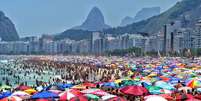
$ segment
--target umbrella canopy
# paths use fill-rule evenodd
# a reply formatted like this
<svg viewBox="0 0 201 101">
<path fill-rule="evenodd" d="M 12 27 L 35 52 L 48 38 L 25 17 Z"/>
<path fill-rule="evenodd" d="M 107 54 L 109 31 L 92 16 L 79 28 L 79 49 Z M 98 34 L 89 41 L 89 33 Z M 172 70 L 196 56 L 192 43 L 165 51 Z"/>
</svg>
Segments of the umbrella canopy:
<svg viewBox="0 0 201 101">
<path fill-rule="evenodd" d="M 104 88 L 105 87 L 116 88 L 117 86 L 118 85 L 114 82 L 105 82 L 107 83 L 103 83 Z"/>
<path fill-rule="evenodd" d="M 63 91 L 57 90 L 47 90 L 56 94 L 59 94 Z"/>
<path fill-rule="evenodd" d="M 60 94 L 59 93 L 60 99 L 60 101 L 64 101 L 69 100 L 74 97 L 78 96 L 82 96 L 83 95 L 79 90 L 71 89 L 69 90 L 68 90 Z"/>
<path fill-rule="evenodd" d="M 31 95 L 23 91 L 17 91 L 15 92 L 10 96 L 29 96 Z"/>
<path fill-rule="evenodd" d="M 82 89 L 82 90 L 87 88 L 87 87 L 81 84 L 80 85 L 76 85 L 71 88 L 78 89 Z"/>
<path fill-rule="evenodd" d="M 124 98 L 120 97 L 114 97 L 112 98 L 111 98 L 105 101 L 126 101 Z"/>
<path fill-rule="evenodd" d="M 201 86 L 201 82 L 199 80 L 193 79 L 194 80 L 190 80 L 187 84 L 187 87 L 196 88 L 196 87 L 200 87 Z"/>
<path fill-rule="evenodd" d="M 161 94 L 158 96 L 161 96 L 169 101 L 170 100 L 171 100 L 175 99 L 168 94 Z"/>
<path fill-rule="evenodd" d="M 25 92 L 29 94 L 33 94 L 37 92 L 35 89 L 28 89 L 23 92 Z"/>
<path fill-rule="evenodd" d="M 79 97 L 74 97 L 69 100 L 71 101 L 88 101 L 88 98 L 85 96 L 77 96 Z"/>
<path fill-rule="evenodd" d="M 144 97 L 145 101 L 169 101 L 164 98 L 160 96 L 156 95 L 148 95 L 150 96 L 145 96 L 145 99 Z"/>
<path fill-rule="evenodd" d="M 44 92 L 39 92 L 33 95 L 31 98 L 34 99 L 49 98 L 56 98 L 60 97 L 56 94 L 52 92 L 48 91 L 42 91 Z"/>
<path fill-rule="evenodd" d="M 17 87 L 16 90 L 20 90 L 23 91 L 28 89 L 32 89 L 33 88 L 28 86 L 22 85 L 21 85 Z"/>
<path fill-rule="evenodd" d="M 118 96 L 114 95 L 107 94 L 109 95 L 102 96 L 101 99 L 104 100 L 104 101 Z"/>
<path fill-rule="evenodd" d="M 95 88 L 96 86 L 96 84 L 90 83 L 84 83 L 81 85 L 88 87 L 90 87 Z"/>
<path fill-rule="evenodd" d="M 108 95 L 110 94 L 102 90 L 98 90 L 91 93 L 92 94 L 96 94 L 94 95 L 103 96 Z"/>
<path fill-rule="evenodd" d="M 139 96 L 148 94 L 148 90 L 146 88 L 139 86 L 127 86 L 120 89 L 120 90 L 122 93 L 135 96 Z"/>
<path fill-rule="evenodd" d="M 175 88 L 171 85 L 163 81 L 157 81 L 155 84 L 155 86 L 161 87 L 161 88 L 169 90 L 174 90 Z"/>
<path fill-rule="evenodd" d="M 98 95 L 90 94 L 86 94 L 83 96 L 85 96 L 90 100 L 97 101 L 101 98 L 97 96 Z"/>
<path fill-rule="evenodd" d="M 3 92 L 1 93 L 0 94 L 0 99 L 10 96 L 11 96 L 12 93 L 10 92 Z"/>
<path fill-rule="evenodd" d="M 73 84 L 57 84 L 58 87 L 62 89 L 64 89 L 69 88 L 73 86 Z"/>
<path fill-rule="evenodd" d="M 23 100 L 19 97 L 15 96 L 11 96 L 9 97 L 5 97 L 7 98 L 0 99 L 0 101 L 21 101 Z"/>
<path fill-rule="evenodd" d="M 92 88 L 91 89 L 87 89 L 80 91 L 83 93 L 87 94 L 88 93 L 92 93 L 98 90 L 99 90 L 101 89 Z"/>
</svg>

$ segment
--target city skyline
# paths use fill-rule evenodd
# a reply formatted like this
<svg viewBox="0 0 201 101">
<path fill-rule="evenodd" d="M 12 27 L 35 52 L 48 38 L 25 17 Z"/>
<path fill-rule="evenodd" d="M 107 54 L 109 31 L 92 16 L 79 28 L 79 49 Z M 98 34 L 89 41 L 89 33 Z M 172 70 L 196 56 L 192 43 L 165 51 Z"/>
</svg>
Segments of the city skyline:
<svg viewBox="0 0 201 101">
<path fill-rule="evenodd" d="M 1 10 L 13 21 L 17 29 L 18 33 L 21 37 L 33 35 L 36 36 L 43 34 L 52 34 L 59 33 L 65 30 L 81 24 L 86 18 L 90 10 L 95 6 L 97 6 L 102 12 L 105 18 L 107 24 L 111 25 L 113 27 L 117 26 L 121 23 L 120 22 L 125 16 L 129 16 L 134 17 L 137 12 L 141 9 L 145 7 L 154 7 L 158 6 L 161 7 L 162 12 L 163 12 L 174 5 L 178 0 L 162 0 L 164 1 L 158 0 L 126 0 L 122 1 L 106 0 L 87 0 L 83 1 L 79 0 L 64 0 L 56 1 L 42 0 L 44 1 L 38 0 L 34 0 L 29 1 L 21 0 L 22 1 L 16 0 L 7 0 L 5 1 L 0 1 Z M 115 1 L 116 5 L 111 5 L 111 3 L 114 3 Z"/>
</svg>

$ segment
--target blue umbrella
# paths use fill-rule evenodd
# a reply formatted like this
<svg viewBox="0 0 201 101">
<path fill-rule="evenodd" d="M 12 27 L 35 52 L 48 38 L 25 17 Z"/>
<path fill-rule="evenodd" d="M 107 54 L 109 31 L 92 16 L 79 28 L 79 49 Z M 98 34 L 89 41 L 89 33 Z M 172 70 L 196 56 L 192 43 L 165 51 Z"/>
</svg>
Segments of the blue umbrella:
<svg viewBox="0 0 201 101">
<path fill-rule="evenodd" d="M 11 95 L 13 93 L 9 92 L 3 92 L 1 93 L 0 94 L 0 99 L 5 98 Z"/>
<path fill-rule="evenodd" d="M 71 86 L 75 86 L 72 84 L 57 84 L 58 87 L 63 89 L 73 87 Z"/>
<path fill-rule="evenodd" d="M 103 84 L 103 86 L 108 87 L 116 88 L 118 86 L 113 82 L 107 82 Z"/>
<path fill-rule="evenodd" d="M 52 92 L 48 91 L 42 91 L 44 92 L 40 92 L 35 94 L 30 98 L 35 99 L 48 98 L 56 98 L 60 97 L 56 94 Z"/>
<path fill-rule="evenodd" d="M 169 82 L 172 84 L 177 84 L 178 82 L 178 81 L 182 80 L 180 78 L 172 77 L 171 76 Z"/>
</svg>

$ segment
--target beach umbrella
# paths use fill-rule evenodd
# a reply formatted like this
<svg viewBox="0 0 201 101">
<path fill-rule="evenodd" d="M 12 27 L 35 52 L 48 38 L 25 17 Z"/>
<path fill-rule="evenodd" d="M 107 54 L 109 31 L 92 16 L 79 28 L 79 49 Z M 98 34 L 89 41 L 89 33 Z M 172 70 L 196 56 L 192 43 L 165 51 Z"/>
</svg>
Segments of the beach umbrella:
<svg viewBox="0 0 201 101">
<path fill-rule="evenodd" d="M 196 88 L 196 87 L 200 87 L 201 86 L 201 82 L 199 80 L 193 79 L 194 80 L 190 80 L 187 84 L 187 87 Z"/>
<path fill-rule="evenodd" d="M 118 96 L 114 95 L 108 94 L 109 95 L 102 96 L 101 99 L 105 101 L 106 100 L 116 97 Z"/>
<path fill-rule="evenodd" d="M 78 96 L 82 96 L 83 94 L 78 90 L 72 89 L 70 89 L 64 92 L 59 94 L 60 98 L 60 101 L 64 101 L 69 100 L 74 97 Z"/>
<path fill-rule="evenodd" d="M 88 101 L 88 98 L 85 96 L 76 96 L 78 97 L 74 97 L 69 100 L 70 101 Z"/>
<path fill-rule="evenodd" d="M 63 91 L 57 90 L 47 90 L 56 94 L 59 94 Z"/>
<path fill-rule="evenodd" d="M 110 94 L 102 90 L 98 90 L 96 91 L 95 91 L 89 94 L 94 94 L 99 96 L 103 96 L 108 95 Z"/>
<path fill-rule="evenodd" d="M 148 94 L 148 90 L 145 88 L 141 86 L 128 86 L 121 88 L 120 91 L 125 94 L 136 96 L 139 96 Z"/>
<path fill-rule="evenodd" d="M 116 83 L 112 82 L 105 82 L 107 83 L 103 83 L 103 85 L 104 87 L 115 88 L 117 87 Z"/>
<path fill-rule="evenodd" d="M 96 84 L 92 83 L 84 83 L 81 85 L 88 87 L 90 87 L 95 88 L 96 86 Z"/>
<path fill-rule="evenodd" d="M 0 93 L 0 99 L 10 96 L 11 96 L 12 93 L 8 91 L 9 92 L 4 92 Z"/>
<path fill-rule="evenodd" d="M 23 96 L 29 96 L 31 95 L 23 91 L 17 91 L 11 94 L 13 95 L 10 96 L 20 96 L 18 97 Z"/>
<path fill-rule="evenodd" d="M 29 94 L 33 94 L 37 92 L 35 89 L 28 89 L 23 92 L 25 92 Z"/>
<path fill-rule="evenodd" d="M 174 90 L 175 88 L 171 85 L 163 81 L 157 81 L 156 83 L 155 81 L 155 86 L 161 87 L 161 88 L 169 90 Z"/>
<path fill-rule="evenodd" d="M 76 85 L 71 88 L 75 89 L 79 89 L 83 90 L 87 88 L 87 87 L 81 84 L 80 85 Z"/>
<path fill-rule="evenodd" d="M 39 92 L 35 94 L 30 98 L 35 99 L 39 99 L 44 98 L 42 99 L 51 98 L 58 98 L 60 97 L 56 94 L 52 92 L 48 91 L 41 91 L 43 92 Z"/>
<path fill-rule="evenodd" d="M 37 101 L 50 101 L 50 99 L 36 99 L 38 100 L 34 100 Z"/>
<path fill-rule="evenodd" d="M 161 94 L 158 96 L 161 96 L 169 101 L 169 100 L 173 100 L 174 98 L 168 94 Z"/>
<path fill-rule="evenodd" d="M 105 101 L 126 101 L 124 98 L 120 97 L 114 97 L 112 98 L 111 98 Z"/>
<path fill-rule="evenodd" d="M 97 101 L 101 98 L 96 95 L 92 94 L 86 94 L 83 96 L 85 96 L 90 100 L 92 100 L 95 101 L 93 100 Z"/>
<path fill-rule="evenodd" d="M 17 87 L 16 90 L 20 90 L 23 91 L 28 89 L 32 89 L 33 88 L 28 86 L 22 85 L 21 85 Z"/>
<path fill-rule="evenodd" d="M 11 96 L 1 99 L 0 100 L 1 101 L 23 101 L 23 99 L 17 96 Z"/>
<path fill-rule="evenodd" d="M 83 93 L 87 94 L 92 93 L 98 90 L 99 90 L 101 89 L 92 88 L 91 89 L 87 89 L 80 91 Z"/>
<path fill-rule="evenodd" d="M 57 87 L 58 85 L 58 87 L 63 89 L 72 87 L 74 85 L 72 84 L 56 84 Z"/>
<path fill-rule="evenodd" d="M 146 96 L 144 97 L 145 101 L 169 101 L 167 100 L 161 96 L 157 95 L 148 95 L 150 96 Z"/>
<path fill-rule="evenodd" d="M 146 87 L 151 94 L 161 94 L 163 92 L 161 90 L 163 89 L 157 86 L 149 86 L 147 87 Z"/>
</svg>

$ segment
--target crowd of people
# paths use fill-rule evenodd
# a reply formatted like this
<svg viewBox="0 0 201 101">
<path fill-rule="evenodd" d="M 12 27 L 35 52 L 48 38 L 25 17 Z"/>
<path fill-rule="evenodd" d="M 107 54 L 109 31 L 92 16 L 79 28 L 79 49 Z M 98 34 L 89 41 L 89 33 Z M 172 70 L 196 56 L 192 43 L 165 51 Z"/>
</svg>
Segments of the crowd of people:
<svg viewBox="0 0 201 101">
<path fill-rule="evenodd" d="M 35 94 L 51 90 L 44 88 L 51 86 L 57 86 L 56 90 L 65 91 L 71 89 L 76 89 L 80 92 L 84 94 L 89 94 L 81 91 L 89 89 L 98 89 L 105 93 L 111 95 L 115 95 L 112 97 L 117 99 L 103 101 L 152 101 L 154 100 L 147 100 L 152 98 L 159 99 L 162 101 L 200 101 L 201 99 L 201 58 L 195 58 L 191 59 L 178 57 L 165 57 L 161 58 L 145 57 L 134 58 L 126 57 L 104 57 L 82 56 L 26 56 L 22 58 L 16 58 L 5 62 L 0 62 L 0 79 L 1 81 L 0 88 L 1 92 L 5 91 L 1 86 L 6 85 L 11 87 L 10 92 L 16 92 L 20 86 L 26 86 L 37 91 L 33 94 Z M 99 95 L 92 93 L 101 99 L 87 99 L 93 101 L 99 100 L 102 101 L 101 97 L 106 96 L 106 95 Z M 71 84 L 71 87 L 61 86 L 65 89 L 59 89 L 58 84 L 63 85 L 67 84 Z M 1 101 L 1 93 L 0 95 L 0 101 Z"/>
</svg>

